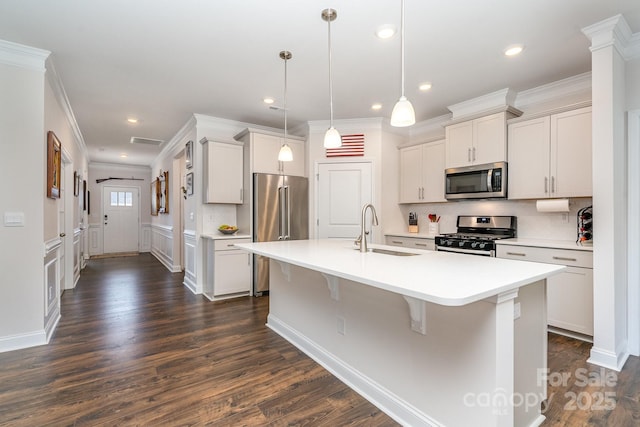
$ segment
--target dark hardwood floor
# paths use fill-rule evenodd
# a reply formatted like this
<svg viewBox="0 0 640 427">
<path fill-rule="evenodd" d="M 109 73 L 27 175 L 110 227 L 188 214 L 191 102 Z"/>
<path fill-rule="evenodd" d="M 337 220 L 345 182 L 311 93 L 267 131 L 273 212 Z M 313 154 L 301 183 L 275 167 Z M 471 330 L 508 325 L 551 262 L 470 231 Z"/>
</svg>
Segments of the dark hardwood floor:
<svg viewBox="0 0 640 427">
<path fill-rule="evenodd" d="M 192 425 L 225 426 L 392 426 L 396 423 L 264 325 L 268 310 L 268 298 L 242 298 L 214 303 L 190 293 L 182 284 L 182 274 L 171 274 L 148 253 L 139 256 L 90 260 L 76 288 L 62 295 L 62 319 L 49 345 L 0 354 L 0 426 L 50 426 L 95 425 L 181 426 Z M 605 385 L 583 383 L 580 368 L 601 375 L 600 369 L 586 363 L 590 345 L 552 334 L 549 341 L 550 395 L 544 426 L 640 426 L 640 364 L 637 358 L 631 358 L 623 371 Z M 612 391 L 615 407 L 607 409 L 594 408 L 600 392 Z M 571 373 L 567 381 L 554 381 L 559 373 Z M 576 394 L 572 411 L 572 393 Z"/>
</svg>

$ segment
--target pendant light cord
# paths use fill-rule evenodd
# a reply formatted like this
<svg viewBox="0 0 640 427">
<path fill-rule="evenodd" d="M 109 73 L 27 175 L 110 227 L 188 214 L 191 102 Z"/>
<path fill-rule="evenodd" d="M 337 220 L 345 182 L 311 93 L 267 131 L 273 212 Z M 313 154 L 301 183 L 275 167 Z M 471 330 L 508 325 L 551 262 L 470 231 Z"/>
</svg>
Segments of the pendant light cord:
<svg viewBox="0 0 640 427">
<path fill-rule="evenodd" d="M 404 58 L 405 54 L 404 39 L 404 24 L 405 16 L 404 9 L 405 1 L 401 0 L 401 96 L 404 97 L 405 93 L 405 77 L 404 64 L 405 60 Z"/>
<path fill-rule="evenodd" d="M 328 28 L 328 40 L 329 62 L 328 60 L 329 66 L 329 77 L 330 99 L 330 127 L 333 127 L 333 98 L 332 69 L 332 59 L 331 36 L 331 17 L 327 18 Z"/>
<path fill-rule="evenodd" d="M 285 54 L 284 63 L 284 143 L 286 146 L 287 142 L 287 63 L 288 61 L 287 54 Z"/>
</svg>

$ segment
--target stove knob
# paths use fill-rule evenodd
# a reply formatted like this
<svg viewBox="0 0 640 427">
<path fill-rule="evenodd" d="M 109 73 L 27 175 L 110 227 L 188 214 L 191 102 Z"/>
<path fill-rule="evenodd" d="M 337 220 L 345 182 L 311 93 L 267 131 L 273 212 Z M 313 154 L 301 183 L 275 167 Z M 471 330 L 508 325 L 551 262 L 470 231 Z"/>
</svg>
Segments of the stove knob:
<svg viewBox="0 0 640 427">
<path fill-rule="evenodd" d="M 463 247 L 464 245 L 464 241 L 460 241 L 458 244 L 459 247 Z"/>
<path fill-rule="evenodd" d="M 471 245 L 472 248 L 475 248 L 478 244 L 477 242 L 473 242 Z"/>
<path fill-rule="evenodd" d="M 479 245 L 480 249 L 484 249 L 486 245 L 486 243 L 482 243 Z"/>
</svg>

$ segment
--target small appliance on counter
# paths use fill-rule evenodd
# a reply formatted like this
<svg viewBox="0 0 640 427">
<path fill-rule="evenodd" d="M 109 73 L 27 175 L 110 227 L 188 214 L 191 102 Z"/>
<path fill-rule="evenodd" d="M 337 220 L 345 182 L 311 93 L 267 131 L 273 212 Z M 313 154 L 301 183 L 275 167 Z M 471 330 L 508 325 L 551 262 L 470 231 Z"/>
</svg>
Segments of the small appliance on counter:
<svg viewBox="0 0 640 427">
<path fill-rule="evenodd" d="M 593 243 L 593 232 L 592 227 L 593 223 L 592 210 L 592 206 L 588 206 L 577 211 L 577 238 L 576 243 L 582 245 L 589 245 Z"/>
<path fill-rule="evenodd" d="M 419 229 L 418 228 L 418 218 L 416 212 L 409 212 L 409 227 L 408 229 L 410 233 L 418 233 Z"/>
</svg>

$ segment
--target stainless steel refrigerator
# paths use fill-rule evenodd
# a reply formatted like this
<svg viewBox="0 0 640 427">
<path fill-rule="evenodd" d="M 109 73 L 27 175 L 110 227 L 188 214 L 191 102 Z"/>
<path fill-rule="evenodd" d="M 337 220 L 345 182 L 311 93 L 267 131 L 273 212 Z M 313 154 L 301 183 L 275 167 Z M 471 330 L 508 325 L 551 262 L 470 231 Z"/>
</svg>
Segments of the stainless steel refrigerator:
<svg viewBox="0 0 640 427">
<path fill-rule="evenodd" d="M 254 173 L 253 178 L 253 242 L 308 239 L 308 178 L 294 176 Z M 253 290 L 255 296 L 260 296 L 269 291 L 269 258 L 255 255 L 253 262 Z"/>
</svg>

